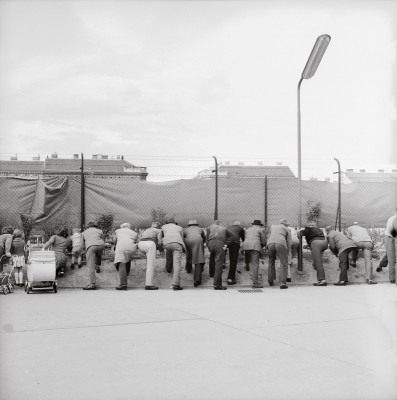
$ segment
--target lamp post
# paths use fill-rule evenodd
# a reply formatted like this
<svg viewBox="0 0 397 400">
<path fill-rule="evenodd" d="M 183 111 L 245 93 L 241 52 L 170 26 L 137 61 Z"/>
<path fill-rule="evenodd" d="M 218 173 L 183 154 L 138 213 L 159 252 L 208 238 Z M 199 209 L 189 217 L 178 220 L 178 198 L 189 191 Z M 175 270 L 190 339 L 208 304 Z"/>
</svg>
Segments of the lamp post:
<svg viewBox="0 0 397 400">
<path fill-rule="evenodd" d="M 214 220 L 217 220 L 218 218 L 218 164 L 217 159 L 214 155 L 213 157 L 215 161 L 215 205 Z"/>
<path fill-rule="evenodd" d="M 329 35 L 325 34 L 319 36 L 316 41 L 303 71 L 300 79 L 298 85 L 297 93 L 298 103 L 298 116 L 297 120 L 298 136 L 298 188 L 299 206 L 298 219 L 299 229 L 302 225 L 301 194 L 301 179 L 302 181 L 301 172 L 301 121 L 300 98 L 300 89 L 303 79 L 309 79 L 314 76 L 317 69 L 326 50 L 331 39 Z M 302 263 L 302 255 L 301 242 L 300 245 L 300 249 L 298 259 L 298 270 L 302 271 L 303 268 Z"/>
<path fill-rule="evenodd" d="M 339 223 L 338 228 L 340 232 L 342 231 L 341 226 L 341 172 L 340 163 L 338 159 L 336 158 L 334 158 L 338 165 L 338 171 L 336 172 L 334 172 L 334 174 L 337 173 L 338 175 L 338 204 L 336 220 L 337 221 L 339 220 Z M 335 224 L 335 231 L 336 229 L 337 222 Z"/>
</svg>

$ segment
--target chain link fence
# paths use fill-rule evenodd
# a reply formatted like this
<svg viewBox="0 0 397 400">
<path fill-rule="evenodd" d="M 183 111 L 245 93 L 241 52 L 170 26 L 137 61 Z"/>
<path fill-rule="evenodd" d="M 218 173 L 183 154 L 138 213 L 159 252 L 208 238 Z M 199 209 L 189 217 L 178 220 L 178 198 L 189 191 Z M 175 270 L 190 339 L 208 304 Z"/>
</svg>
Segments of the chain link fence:
<svg viewBox="0 0 397 400">
<path fill-rule="evenodd" d="M 0 226 L 23 227 L 21 216 L 31 219 L 33 231 L 40 230 L 48 236 L 55 226 L 80 227 L 91 221 L 97 221 L 102 215 L 111 215 L 114 228 L 125 222 L 129 222 L 137 229 L 146 228 L 155 218 L 161 222 L 172 215 L 181 226 L 186 226 L 190 219 L 196 219 L 202 227 L 209 226 L 216 216 L 226 226 L 239 219 L 243 226 L 249 226 L 256 218 L 269 226 L 286 217 L 292 226 L 298 226 L 298 180 L 292 173 L 287 176 L 276 176 L 265 171 L 272 172 L 271 167 L 255 168 L 263 176 L 252 175 L 246 166 L 240 166 L 240 174 L 227 175 L 220 167 L 216 172 L 211 166 L 211 159 L 190 160 L 181 158 L 162 159 L 155 165 L 147 167 L 147 180 L 122 174 L 97 174 L 87 170 L 82 173 L 70 173 L 63 171 L 47 173 L 4 173 L 0 177 Z M 393 214 L 397 203 L 396 182 L 359 182 L 341 184 L 341 196 L 342 226 L 347 226 L 356 221 L 369 228 L 383 228 L 388 217 Z M 302 180 L 302 223 L 306 222 L 306 216 L 316 209 L 319 226 L 336 225 L 339 189 L 337 182 L 313 180 Z M 143 158 L 139 164 L 146 165 Z"/>
</svg>

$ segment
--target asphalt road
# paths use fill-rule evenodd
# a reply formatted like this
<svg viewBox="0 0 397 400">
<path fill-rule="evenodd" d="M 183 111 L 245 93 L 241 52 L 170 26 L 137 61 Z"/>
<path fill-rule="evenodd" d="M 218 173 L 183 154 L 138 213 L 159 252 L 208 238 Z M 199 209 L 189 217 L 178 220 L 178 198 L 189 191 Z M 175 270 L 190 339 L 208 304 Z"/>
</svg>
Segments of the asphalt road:
<svg viewBox="0 0 397 400">
<path fill-rule="evenodd" d="M 59 289 L 58 293 L 35 292 L 28 295 L 21 289 L 0 298 L 1 323 L 0 342 L 0 399 L 8 400 L 152 399 L 228 399 L 393 399 L 397 399 L 397 285 L 382 283 L 377 285 L 354 285 L 343 287 L 327 287 L 297 286 L 284 290 L 266 287 L 259 292 L 243 291 L 248 288 L 230 288 L 226 291 L 215 291 L 209 288 L 197 289 L 147 291 L 137 288 L 122 293 L 113 289 L 91 291 Z"/>
</svg>

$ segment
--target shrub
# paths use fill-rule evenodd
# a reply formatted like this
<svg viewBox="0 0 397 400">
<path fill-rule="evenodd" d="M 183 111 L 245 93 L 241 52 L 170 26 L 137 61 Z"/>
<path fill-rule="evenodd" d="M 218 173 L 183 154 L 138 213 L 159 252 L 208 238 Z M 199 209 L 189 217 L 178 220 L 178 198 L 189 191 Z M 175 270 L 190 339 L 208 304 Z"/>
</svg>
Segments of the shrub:
<svg viewBox="0 0 397 400">
<path fill-rule="evenodd" d="M 97 217 L 97 221 L 96 221 L 99 228 L 103 231 L 105 238 L 107 238 L 112 231 L 113 230 L 114 218 L 114 214 L 110 213 L 102 213 L 104 214 L 99 214 Z"/>
<path fill-rule="evenodd" d="M 61 232 L 65 232 L 65 234 L 70 234 L 72 230 L 72 222 L 68 219 L 64 217 L 60 217 L 55 219 L 47 221 L 42 224 L 41 223 L 41 228 L 44 233 L 44 241 L 48 241 L 51 236 L 55 234 L 59 234 Z"/>
<path fill-rule="evenodd" d="M 307 206 L 308 210 L 305 215 L 307 220 L 318 222 L 321 214 L 321 203 L 319 202 L 316 203 L 316 202 L 312 200 L 308 200 L 307 202 Z"/>
<path fill-rule="evenodd" d="M 19 213 L 20 217 L 23 231 L 25 240 L 29 240 L 30 234 L 35 222 L 34 218 L 30 215 L 25 214 L 23 213 Z"/>
<path fill-rule="evenodd" d="M 167 213 L 163 208 L 159 207 L 155 208 L 157 209 L 152 208 L 150 214 L 151 214 L 152 222 L 159 222 L 161 226 L 162 225 L 166 224 L 168 218 Z"/>
</svg>

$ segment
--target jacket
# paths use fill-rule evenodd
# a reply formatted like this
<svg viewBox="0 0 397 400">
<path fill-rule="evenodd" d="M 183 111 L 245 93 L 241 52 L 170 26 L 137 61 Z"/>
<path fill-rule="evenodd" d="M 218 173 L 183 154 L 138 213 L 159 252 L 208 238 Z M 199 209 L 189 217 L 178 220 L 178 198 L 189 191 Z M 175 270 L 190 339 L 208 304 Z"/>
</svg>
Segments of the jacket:
<svg viewBox="0 0 397 400">
<path fill-rule="evenodd" d="M 291 247 L 292 242 L 290 229 L 286 226 L 283 224 L 280 224 L 276 225 L 272 225 L 271 228 L 270 236 L 269 236 L 267 244 L 278 244 L 282 245 L 288 249 Z"/>
<path fill-rule="evenodd" d="M 327 238 L 330 249 L 335 255 L 337 255 L 350 248 L 355 248 L 357 247 L 355 243 L 341 232 L 333 230 L 332 230 L 328 233 Z"/>
<path fill-rule="evenodd" d="M 266 236 L 265 231 L 263 227 L 258 225 L 253 225 L 246 230 L 245 235 L 245 239 L 241 247 L 241 250 L 252 250 L 261 251 L 266 244 Z"/>
</svg>

